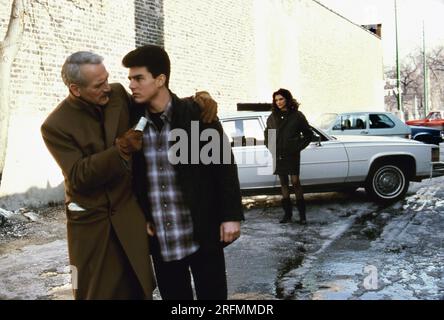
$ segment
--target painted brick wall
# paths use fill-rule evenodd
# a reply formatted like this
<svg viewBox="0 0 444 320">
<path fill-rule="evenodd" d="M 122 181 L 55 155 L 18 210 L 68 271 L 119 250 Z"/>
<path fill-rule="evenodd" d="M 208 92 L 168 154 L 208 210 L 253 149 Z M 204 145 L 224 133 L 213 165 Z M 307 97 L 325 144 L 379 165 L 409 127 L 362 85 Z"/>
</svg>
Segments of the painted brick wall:
<svg viewBox="0 0 444 320">
<path fill-rule="evenodd" d="M 163 4 L 164 0 L 135 0 L 135 17 L 136 47 L 148 44 L 154 44 L 162 46 L 164 45 L 164 23 Z"/>
<path fill-rule="evenodd" d="M 164 13 L 165 47 L 169 54 L 172 62 L 171 89 L 180 95 L 191 95 L 198 89 L 208 90 L 218 101 L 222 112 L 236 110 L 235 102 L 243 102 L 254 101 L 256 97 L 254 87 L 255 78 L 262 73 L 256 74 L 254 58 L 254 15 L 252 11 L 252 0 L 230 0 L 214 1 L 202 0 L 186 1 L 164 0 Z"/>
<path fill-rule="evenodd" d="M 67 91 L 60 79 L 60 69 L 66 57 L 71 53 L 78 50 L 90 50 L 103 55 L 111 76 L 112 81 L 125 81 L 127 72 L 121 66 L 120 60 L 124 54 L 135 46 L 134 7 L 132 1 L 120 0 L 73 1 L 63 0 L 48 0 L 46 1 L 30 1 L 28 21 L 22 46 L 13 66 L 12 107 L 15 113 L 42 111 L 46 113 L 52 109 L 65 96 Z M 11 0 L 0 0 L 1 14 L 0 38 L 4 36 L 7 21 L 9 14 Z M 4 13 L 3 8 L 7 8 Z"/>
<path fill-rule="evenodd" d="M 61 80 L 60 73 L 61 66 L 68 55 L 79 50 L 91 50 L 103 55 L 112 81 L 121 81 L 126 84 L 127 71 L 121 66 L 121 57 L 135 46 L 134 5 L 133 1 L 121 0 L 78 0 L 74 1 L 62 0 L 46 0 L 44 1 L 29 1 L 27 24 L 21 48 L 13 65 L 11 91 L 11 102 L 12 114 L 10 125 L 7 155 L 0 195 L 20 194 L 23 202 L 37 205 L 49 197 L 55 197 L 54 192 L 61 196 L 60 188 L 56 188 L 62 181 L 60 171 L 44 146 L 40 133 L 40 126 L 46 116 L 67 94 L 67 90 Z M 4 37 L 10 12 L 11 0 L 0 0 L 0 39 Z"/>
</svg>

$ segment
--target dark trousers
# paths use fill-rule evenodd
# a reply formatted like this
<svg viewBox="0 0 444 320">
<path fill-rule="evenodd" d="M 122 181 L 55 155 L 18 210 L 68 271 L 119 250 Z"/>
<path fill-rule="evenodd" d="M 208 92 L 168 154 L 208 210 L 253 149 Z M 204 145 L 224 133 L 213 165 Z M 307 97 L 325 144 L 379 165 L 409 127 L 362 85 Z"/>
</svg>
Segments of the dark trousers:
<svg viewBox="0 0 444 320">
<path fill-rule="evenodd" d="M 219 248 L 211 250 L 204 250 L 200 249 L 195 253 L 181 260 L 167 262 L 163 261 L 159 253 L 158 245 L 153 245 L 152 254 L 157 283 L 162 299 L 167 300 L 193 300 L 193 294 L 190 271 L 192 272 L 197 300 L 227 300 L 227 288 L 225 262 L 223 248 Z"/>
</svg>

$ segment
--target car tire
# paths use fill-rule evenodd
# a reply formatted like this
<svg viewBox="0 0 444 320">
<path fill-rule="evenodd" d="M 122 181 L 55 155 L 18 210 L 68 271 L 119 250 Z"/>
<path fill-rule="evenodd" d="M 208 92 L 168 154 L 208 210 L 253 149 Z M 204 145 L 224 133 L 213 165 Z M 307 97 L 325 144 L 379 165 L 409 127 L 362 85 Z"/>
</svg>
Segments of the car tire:
<svg viewBox="0 0 444 320">
<path fill-rule="evenodd" d="M 404 197 L 409 187 L 409 180 L 405 172 L 401 166 L 391 163 L 381 163 L 373 166 L 367 178 L 365 189 L 368 194 L 376 201 L 383 204 L 387 204 L 395 202 Z"/>
</svg>

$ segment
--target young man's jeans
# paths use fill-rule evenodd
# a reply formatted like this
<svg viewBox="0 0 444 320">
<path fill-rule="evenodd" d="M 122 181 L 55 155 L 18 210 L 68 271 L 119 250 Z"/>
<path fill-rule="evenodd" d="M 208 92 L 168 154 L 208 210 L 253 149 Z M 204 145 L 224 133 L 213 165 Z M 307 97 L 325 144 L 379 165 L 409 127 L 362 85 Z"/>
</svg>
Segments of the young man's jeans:
<svg viewBox="0 0 444 320">
<path fill-rule="evenodd" d="M 153 238 L 152 254 L 158 287 L 163 300 L 193 300 L 193 294 L 191 282 L 190 268 L 193 276 L 197 300 L 227 300 L 227 288 L 225 262 L 223 248 L 219 248 L 211 250 L 204 250 L 200 249 L 195 253 L 181 260 L 169 262 L 164 262 L 160 256 L 158 243 Z"/>
</svg>

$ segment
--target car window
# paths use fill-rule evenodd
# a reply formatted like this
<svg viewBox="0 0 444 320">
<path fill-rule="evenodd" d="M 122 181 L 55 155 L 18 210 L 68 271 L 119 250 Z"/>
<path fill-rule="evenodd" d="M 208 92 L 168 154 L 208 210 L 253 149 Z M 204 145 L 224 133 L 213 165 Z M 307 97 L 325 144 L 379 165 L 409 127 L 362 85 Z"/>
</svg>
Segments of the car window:
<svg viewBox="0 0 444 320">
<path fill-rule="evenodd" d="M 428 119 L 433 120 L 437 120 L 441 119 L 441 116 L 439 112 L 433 112 L 429 114 L 427 118 Z"/>
<path fill-rule="evenodd" d="M 328 130 L 332 124 L 336 119 L 337 118 L 337 114 L 335 113 L 323 113 L 315 122 L 316 126 L 324 130 Z M 335 122 L 335 126 L 340 124 L 338 123 L 340 122 L 336 123 Z"/>
<path fill-rule="evenodd" d="M 384 129 L 391 128 L 395 127 L 395 124 L 387 115 L 383 114 L 370 114 L 369 117 L 369 124 L 371 129 Z"/>
<path fill-rule="evenodd" d="M 222 122 L 222 126 L 230 141 L 230 143 L 238 145 L 253 145 L 264 144 L 264 132 L 259 119 L 256 118 L 252 119 L 243 119 L 227 120 Z"/>
<path fill-rule="evenodd" d="M 312 127 L 311 128 L 311 129 L 313 133 L 312 142 L 327 141 L 329 140 L 326 136 L 322 134 L 316 129 Z"/>
<path fill-rule="evenodd" d="M 367 122 L 366 115 L 359 114 L 361 115 L 344 115 L 339 118 L 335 123 L 333 127 L 333 130 L 362 130 L 367 128 Z"/>
</svg>

